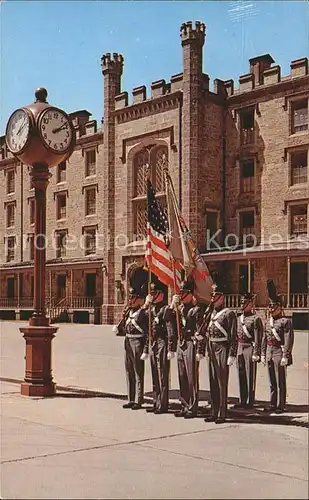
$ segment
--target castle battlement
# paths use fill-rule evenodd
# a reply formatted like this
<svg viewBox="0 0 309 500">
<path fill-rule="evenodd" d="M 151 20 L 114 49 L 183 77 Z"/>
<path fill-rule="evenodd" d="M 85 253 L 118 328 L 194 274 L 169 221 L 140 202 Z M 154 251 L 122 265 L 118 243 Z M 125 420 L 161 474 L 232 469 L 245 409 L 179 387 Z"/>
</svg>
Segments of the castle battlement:
<svg viewBox="0 0 309 500">
<path fill-rule="evenodd" d="M 103 75 L 110 73 L 112 73 L 120 75 L 122 74 L 123 64 L 124 59 L 122 54 L 114 53 L 111 56 L 111 53 L 105 53 L 101 58 L 101 67 Z"/>
<path fill-rule="evenodd" d="M 195 28 L 193 27 L 193 23 L 190 21 L 183 23 L 180 28 L 180 35 L 182 43 L 182 45 L 185 45 L 192 42 L 198 42 L 201 46 L 204 44 L 206 31 L 206 27 L 204 23 L 197 21 L 195 23 Z"/>
<path fill-rule="evenodd" d="M 284 82 L 285 83 L 308 75 L 308 58 L 306 57 L 291 61 L 290 65 L 291 73 L 283 77 L 281 75 L 281 67 L 278 65 L 270 66 L 274 61 L 268 53 L 267 55 L 254 58 L 249 60 L 250 64 L 250 72 L 239 77 L 239 84 L 238 88 L 234 88 L 234 80 L 228 80 L 224 82 L 226 90 L 228 96 L 237 95 L 259 88 L 264 88 L 271 85 L 276 85 Z M 268 63 L 265 64 L 266 57 Z"/>
</svg>

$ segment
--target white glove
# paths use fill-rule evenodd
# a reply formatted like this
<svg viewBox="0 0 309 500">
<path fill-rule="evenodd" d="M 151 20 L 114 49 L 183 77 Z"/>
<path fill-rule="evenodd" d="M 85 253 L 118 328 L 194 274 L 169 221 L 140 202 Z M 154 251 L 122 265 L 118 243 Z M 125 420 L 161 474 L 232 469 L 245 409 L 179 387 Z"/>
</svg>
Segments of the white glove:
<svg viewBox="0 0 309 500">
<path fill-rule="evenodd" d="M 114 325 L 112 329 L 113 333 L 119 333 L 118 326 L 116 325 Z"/>
<path fill-rule="evenodd" d="M 175 294 L 176 295 L 173 295 L 170 307 L 173 309 L 174 309 L 179 305 L 180 301 L 180 296 Z"/>
<path fill-rule="evenodd" d="M 146 297 L 144 305 L 144 307 L 148 307 L 153 301 L 153 299 L 152 295 L 148 294 Z"/>
<path fill-rule="evenodd" d="M 149 354 L 145 353 L 143 353 L 140 358 L 140 359 L 144 361 L 148 359 L 149 358 Z"/>
<path fill-rule="evenodd" d="M 229 356 L 227 361 L 227 365 L 230 366 L 232 366 L 234 363 L 236 358 L 231 356 Z"/>
<path fill-rule="evenodd" d="M 198 353 L 196 355 L 196 360 L 199 361 L 200 361 L 206 357 L 202 354 Z"/>
<path fill-rule="evenodd" d="M 261 357 L 261 361 L 264 366 L 266 365 L 266 357 L 262 355 Z"/>
<path fill-rule="evenodd" d="M 170 351 L 167 353 L 167 360 L 171 360 L 171 359 L 175 358 L 175 353 Z"/>
<path fill-rule="evenodd" d="M 287 358 L 283 357 L 282 358 L 280 364 L 281 366 L 285 366 L 289 363 L 288 362 Z"/>
<path fill-rule="evenodd" d="M 201 335 L 197 333 L 199 332 L 196 332 L 194 336 L 196 340 L 201 341 L 202 341 L 204 337 Z"/>
<path fill-rule="evenodd" d="M 260 357 L 255 355 L 252 356 L 252 361 L 254 362 L 258 362 L 260 359 Z"/>
</svg>

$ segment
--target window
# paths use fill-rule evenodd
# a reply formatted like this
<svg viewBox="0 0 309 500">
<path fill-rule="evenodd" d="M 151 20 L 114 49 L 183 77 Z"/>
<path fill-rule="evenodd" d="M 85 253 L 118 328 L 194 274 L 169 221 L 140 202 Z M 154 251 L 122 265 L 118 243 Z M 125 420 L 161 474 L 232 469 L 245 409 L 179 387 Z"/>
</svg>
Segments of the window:
<svg viewBox="0 0 309 500">
<path fill-rule="evenodd" d="M 240 264 L 239 267 L 239 279 L 238 284 L 239 290 L 239 294 L 244 294 L 248 292 L 249 270 L 249 265 L 247 264 Z M 254 287 L 254 266 L 252 263 L 250 266 L 250 289 L 252 293 L 252 291 Z"/>
<path fill-rule="evenodd" d="M 241 165 L 241 176 L 240 189 L 242 193 L 254 192 L 254 161 L 252 160 L 247 160 L 249 161 L 244 161 Z"/>
<path fill-rule="evenodd" d="M 30 218 L 30 225 L 34 224 L 35 220 L 35 199 L 33 198 L 31 198 L 29 202 Z"/>
<path fill-rule="evenodd" d="M 86 169 L 85 173 L 86 177 L 95 175 L 96 173 L 96 153 L 95 149 L 91 150 L 86 151 L 85 156 L 85 171 Z"/>
<path fill-rule="evenodd" d="M 66 194 L 58 194 L 57 197 L 57 220 L 64 219 L 66 218 Z"/>
<path fill-rule="evenodd" d="M 85 245 L 85 255 L 95 254 L 96 252 L 96 229 L 87 229 L 84 231 Z"/>
<path fill-rule="evenodd" d="M 246 144 L 250 144 L 254 142 L 254 109 L 249 109 L 241 111 L 240 115 L 241 137 L 241 144 L 245 145 Z"/>
<path fill-rule="evenodd" d="M 303 131 L 308 131 L 308 99 L 303 99 L 292 102 L 291 108 L 292 110 L 292 133 L 297 133 Z"/>
<path fill-rule="evenodd" d="M 60 163 L 57 168 L 57 183 L 61 183 L 66 181 L 66 161 L 64 161 Z"/>
<path fill-rule="evenodd" d="M 291 209 L 291 235 L 296 236 L 300 235 L 301 234 L 307 234 L 307 209 L 308 209 L 307 205 L 299 205 L 297 206 L 292 206 Z"/>
<path fill-rule="evenodd" d="M 246 212 L 242 212 L 240 215 L 240 222 L 241 230 L 240 239 L 242 243 L 251 244 L 255 243 L 254 242 L 254 237 L 253 237 L 255 233 L 254 224 L 255 223 L 254 216 L 254 212 L 252 211 L 248 211 Z"/>
<path fill-rule="evenodd" d="M 146 180 L 148 167 L 150 170 L 150 175 L 151 181 L 156 192 L 157 197 L 162 209 L 166 212 L 165 180 L 164 173 L 164 167 L 166 163 L 168 155 L 168 150 L 166 146 L 159 146 L 151 150 L 150 153 L 145 149 L 142 150 L 135 155 L 133 162 L 133 226 L 134 240 L 142 240 L 146 238 L 147 228 L 147 184 Z"/>
<path fill-rule="evenodd" d="M 30 260 L 34 260 L 34 236 L 35 235 L 31 234 L 28 236 L 29 250 L 29 258 Z"/>
<path fill-rule="evenodd" d="M 7 171 L 7 192 L 8 194 L 16 192 L 15 191 L 15 171 L 11 169 Z"/>
<path fill-rule="evenodd" d="M 293 185 L 301 183 L 307 183 L 307 171 L 308 155 L 308 151 L 300 151 L 298 152 L 291 153 L 291 184 Z"/>
<path fill-rule="evenodd" d="M 10 262 L 14 260 L 15 258 L 15 236 L 13 236 L 7 238 L 7 262 Z"/>
<path fill-rule="evenodd" d="M 217 232 L 218 226 L 218 216 L 217 212 L 206 212 L 206 244 L 207 250 L 209 250 L 213 248 L 217 248 L 217 246 L 214 242 L 212 238 L 215 233 Z"/>
<path fill-rule="evenodd" d="M 87 188 L 85 191 L 85 216 L 97 214 L 96 213 L 96 188 Z"/>
<path fill-rule="evenodd" d="M 11 203 L 7 204 L 7 227 L 11 227 L 15 225 L 15 203 Z"/>
<path fill-rule="evenodd" d="M 56 256 L 57 258 L 66 256 L 66 244 L 67 234 L 67 230 L 63 230 L 61 231 L 57 231 L 56 234 L 56 241 L 57 245 L 56 250 Z"/>
</svg>

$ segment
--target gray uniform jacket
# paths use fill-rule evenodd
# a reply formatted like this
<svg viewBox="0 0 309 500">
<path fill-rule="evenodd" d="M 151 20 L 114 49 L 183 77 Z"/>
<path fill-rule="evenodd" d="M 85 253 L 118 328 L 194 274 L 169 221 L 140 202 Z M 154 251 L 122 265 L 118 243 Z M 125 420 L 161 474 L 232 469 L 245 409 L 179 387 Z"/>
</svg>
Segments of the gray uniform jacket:
<svg viewBox="0 0 309 500">
<path fill-rule="evenodd" d="M 125 326 L 125 331 L 126 337 L 131 338 L 139 338 L 144 344 L 147 340 L 148 324 L 148 319 L 147 314 L 145 309 L 140 308 L 136 310 L 131 309 L 128 314 L 126 319 Z"/>
<path fill-rule="evenodd" d="M 237 334 L 238 350 L 238 354 L 242 354 L 242 348 L 249 344 L 253 346 L 253 350 L 252 355 L 261 357 L 261 345 L 263 333 L 263 324 L 261 318 L 257 315 L 251 314 L 249 315 L 242 315 L 238 317 L 237 322 Z M 245 328 L 243 327 L 242 320 L 245 326 Z"/>
<path fill-rule="evenodd" d="M 234 311 L 228 308 L 224 308 L 219 311 L 214 310 L 207 331 L 207 338 L 208 342 L 214 342 L 227 343 L 228 349 L 228 356 L 236 357 L 237 349 L 237 317 Z"/>
<path fill-rule="evenodd" d="M 190 340 L 194 337 L 198 330 L 203 318 L 203 312 L 201 307 L 197 305 L 192 307 L 192 303 L 188 305 L 184 305 L 180 310 L 180 323 L 181 339 L 182 337 L 181 344 L 184 344 L 185 340 Z"/>
<path fill-rule="evenodd" d="M 151 336 L 153 344 L 158 339 L 166 339 L 168 347 L 168 351 L 174 351 L 177 341 L 177 330 L 176 317 L 175 312 L 168 306 L 166 305 L 159 308 L 153 307 L 151 309 Z M 149 336 L 148 334 L 144 349 L 144 353 L 149 353 Z M 149 311 L 146 312 L 147 318 L 147 332 L 149 328 Z"/>
<path fill-rule="evenodd" d="M 292 321 L 286 317 L 281 317 L 274 320 L 273 327 L 271 327 L 269 319 L 267 322 L 262 341 L 262 345 L 261 349 L 262 355 L 266 357 L 266 361 L 270 361 L 275 357 L 279 356 L 287 358 L 289 366 L 293 364 L 292 353 L 294 338 L 294 331 Z"/>
</svg>

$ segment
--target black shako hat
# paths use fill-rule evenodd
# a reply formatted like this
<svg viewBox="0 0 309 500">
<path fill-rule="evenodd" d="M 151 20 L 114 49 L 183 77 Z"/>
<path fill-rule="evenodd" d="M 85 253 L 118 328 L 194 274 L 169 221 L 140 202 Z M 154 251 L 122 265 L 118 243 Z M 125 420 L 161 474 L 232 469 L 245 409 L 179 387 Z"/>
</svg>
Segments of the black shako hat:
<svg viewBox="0 0 309 500">
<path fill-rule="evenodd" d="M 277 294 L 276 286 L 273 279 L 268 279 L 267 282 L 267 288 L 269 299 L 270 306 L 271 305 L 282 305 L 282 301 L 283 297 L 282 296 Z"/>
</svg>

